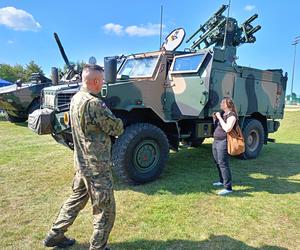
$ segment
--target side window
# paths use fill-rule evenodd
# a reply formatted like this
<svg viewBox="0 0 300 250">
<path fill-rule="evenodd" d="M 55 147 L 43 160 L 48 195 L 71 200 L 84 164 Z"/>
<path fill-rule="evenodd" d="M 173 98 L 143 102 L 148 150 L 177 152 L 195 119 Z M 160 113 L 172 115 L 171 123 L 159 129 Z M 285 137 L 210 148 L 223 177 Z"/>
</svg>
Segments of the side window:
<svg viewBox="0 0 300 250">
<path fill-rule="evenodd" d="M 198 71 L 203 60 L 205 55 L 203 54 L 196 54 L 192 55 L 175 57 L 172 70 L 172 73 L 179 73 L 190 72 L 194 72 Z"/>
</svg>

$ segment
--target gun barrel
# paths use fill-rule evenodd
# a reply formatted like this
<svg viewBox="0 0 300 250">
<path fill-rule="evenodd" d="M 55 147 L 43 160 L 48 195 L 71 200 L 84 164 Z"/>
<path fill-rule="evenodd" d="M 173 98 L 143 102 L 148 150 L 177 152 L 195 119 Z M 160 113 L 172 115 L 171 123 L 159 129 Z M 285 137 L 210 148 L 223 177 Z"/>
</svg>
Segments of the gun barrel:
<svg viewBox="0 0 300 250">
<path fill-rule="evenodd" d="M 244 24 L 249 24 L 250 23 L 258 17 L 258 14 L 255 14 L 253 15 L 249 18 L 242 24 L 246 25 Z"/>
<path fill-rule="evenodd" d="M 248 32 L 247 33 L 248 37 L 249 36 L 253 34 L 262 28 L 260 27 L 262 26 L 258 25 L 257 26 L 253 28 Z"/>
<path fill-rule="evenodd" d="M 58 33 L 54 33 L 54 37 L 56 41 L 62 56 L 67 66 L 70 68 L 71 66 L 65 52 L 60 40 L 57 34 Z"/>
<path fill-rule="evenodd" d="M 197 31 L 192 34 L 186 41 L 187 44 L 192 38 L 194 38 L 197 34 L 198 33 L 199 33 L 203 27 L 205 25 L 201 25 L 199 29 L 197 29 Z"/>
<path fill-rule="evenodd" d="M 199 33 L 205 26 L 207 24 L 214 18 L 217 16 L 220 16 L 228 7 L 228 5 L 222 5 L 214 14 L 213 16 L 208 19 L 208 21 L 207 21 L 196 30 L 197 31 L 193 33 L 186 41 L 186 43 L 187 43 Z"/>
<path fill-rule="evenodd" d="M 219 9 L 219 10 L 215 12 L 214 16 L 218 16 L 224 13 L 224 12 L 228 7 L 228 5 L 222 5 Z"/>
</svg>

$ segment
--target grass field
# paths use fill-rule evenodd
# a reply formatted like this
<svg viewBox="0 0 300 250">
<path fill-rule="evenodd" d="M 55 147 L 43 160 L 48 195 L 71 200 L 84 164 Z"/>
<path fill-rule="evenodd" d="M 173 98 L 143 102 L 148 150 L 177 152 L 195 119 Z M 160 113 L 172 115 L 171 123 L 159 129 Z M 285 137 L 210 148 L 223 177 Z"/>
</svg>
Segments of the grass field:
<svg viewBox="0 0 300 250">
<path fill-rule="evenodd" d="M 300 249 L 300 112 L 287 112 L 278 132 L 271 136 L 278 142 L 266 145 L 258 159 L 247 161 L 232 159 L 231 164 L 234 181 L 234 193 L 227 197 L 218 197 L 211 183 L 217 179 L 217 173 L 212 162 L 210 140 L 197 149 L 184 149 L 177 153 L 172 153 L 167 166 L 160 179 L 150 184 L 131 187 L 116 182 L 117 219 L 110 238 L 111 249 L 148 249 L 173 250 L 192 249 Z M 44 249 L 41 242 L 53 222 L 62 202 L 67 198 L 71 191 L 71 182 L 73 175 L 72 152 L 55 142 L 48 136 L 39 136 L 28 130 L 25 124 L 14 125 L 1 119 L 0 127 L 0 249 Z M 72 249 L 88 249 L 88 242 L 93 229 L 90 203 L 81 213 L 67 234 L 76 238 L 77 243 Z"/>
</svg>

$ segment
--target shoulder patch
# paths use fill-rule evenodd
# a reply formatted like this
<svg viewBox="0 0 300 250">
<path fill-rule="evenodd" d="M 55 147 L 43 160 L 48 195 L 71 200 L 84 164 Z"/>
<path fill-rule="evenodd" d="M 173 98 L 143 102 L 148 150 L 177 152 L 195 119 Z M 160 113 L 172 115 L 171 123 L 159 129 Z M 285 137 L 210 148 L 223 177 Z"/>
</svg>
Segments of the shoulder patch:
<svg viewBox="0 0 300 250">
<path fill-rule="evenodd" d="M 107 107 L 105 103 L 106 102 L 103 102 L 99 105 L 101 105 L 101 108 L 105 109 Z"/>
</svg>

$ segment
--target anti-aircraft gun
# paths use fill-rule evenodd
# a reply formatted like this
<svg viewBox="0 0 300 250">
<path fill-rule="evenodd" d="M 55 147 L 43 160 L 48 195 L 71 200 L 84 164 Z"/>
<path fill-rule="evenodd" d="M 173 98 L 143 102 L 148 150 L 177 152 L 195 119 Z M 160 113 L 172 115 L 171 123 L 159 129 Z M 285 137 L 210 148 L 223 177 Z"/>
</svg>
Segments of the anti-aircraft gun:
<svg viewBox="0 0 300 250">
<path fill-rule="evenodd" d="M 247 159 L 256 158 L 259 154 L 264 144 L 271 140 L 269 134 L 277 131 L 279 127 L 279 119 L 283 119 L 285 94 L 287 78 L 281 69 L 263 70 L 237 65 L 236 60 L 236 51 L 238 46 L 245 43 L 255 43 L 254 33 L 261 29 L 259 25 L 255 27 L 251 24 L 258 16 L 254 15 L 240 25 L 234 18 L 222 15 L 228 6 L 224 5 L 201 26 L 186 42 L 190 42 L 195 39 L 189 48 L 183 51 L 176 51 L 184 39 L 186 33 L 182 28 L 172 31 L 159 51 L 140 53 L 127 56 L 125 60 L 117 70 L 116 58 L 112 57 L 105 61 L 105 73 L 106 87 L 102 99 L 117 117 L 121 118 L 124 124 L 124 133 L 118 138 L 114 140 L 112 154 L 113 165 L 116 175 L 128 182 L 142 183 L 151 181 L 157 178 L 163 170 L 168 156 L 169 148 L 179 150 L 180 142 L 195 148 L 201 145 L 205 138 L 212 137 L 214 128 L 212 116 L 213 112 L 220 111 L 220 102 L 224 96 L 230 96 L 234 100 L 246 143 L 246 152 L 239 157 Z M 42 116 L 33 118 L 29 126 L 39 134 L 47 134 L 51 133 L 56 140 L 66 146 L 73 148 L 73 143 L 69 115 L 69 106 L 71 98 L 80 89 L 62 85 L 44 89 L 45 96 L 43 106 L 46 110 Z"/>
<path fill-rule="evenodd" d="M 194 41 L 190 49 L 205 49 L 213 45 L 217 47 L 225 47 L 232 46 L 236 47 L 242 44 L 247 43 L 255 43 L 256 39 L 253 34 L 262 28 L 259 24 L 255 27 L 252 26 L 251 22 L 255 20 L 258 16 L 256 13 L 239 26 L 236 19 L 222 15 L 228 7 L 228 5 L 222 5 L 220 9 L 210 18 L 195 32 L 187 39 L 186 43 L 190 42 L 196 35 L 200 33 L 199 38 Z"/>
<path fill-rule="evenodd" d="M 67 71 L 64 73 L 60 80 L 60 82 L 79 82 L 81 79 L 81 69 L 76 68 L 74 64 L 71 64 L 67 56 L 59 38 L 57 34 L 58 33 L 54 33 L 54 37 L 55 39 L 63 59 L 67 67 Z M 52 80 L 54 85 L 58 84 L 59 79 L 58 72 L 57 68 L 53 67 L 52 70 Z"/>
</svg>

